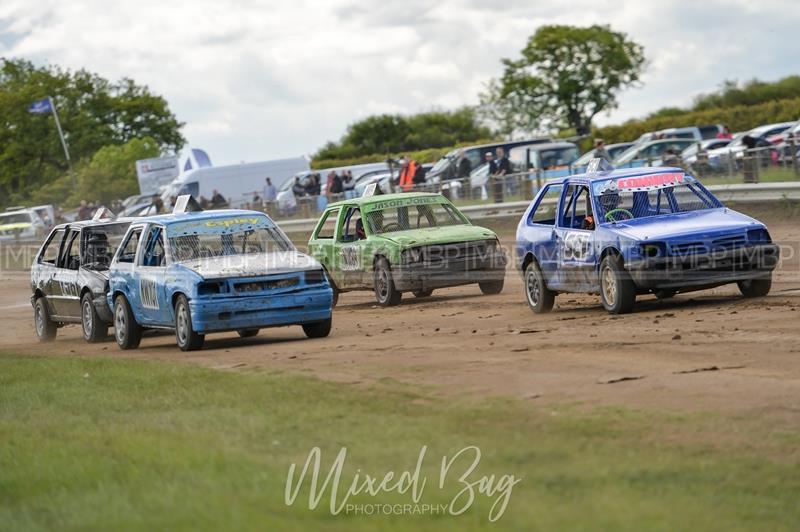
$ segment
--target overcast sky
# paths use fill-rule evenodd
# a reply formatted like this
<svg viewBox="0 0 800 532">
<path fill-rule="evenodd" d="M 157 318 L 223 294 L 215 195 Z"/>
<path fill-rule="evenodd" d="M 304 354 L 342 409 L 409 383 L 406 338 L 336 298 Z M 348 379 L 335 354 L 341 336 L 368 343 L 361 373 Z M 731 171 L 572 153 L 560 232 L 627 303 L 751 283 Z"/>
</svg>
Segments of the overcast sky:
<svg viewBox="0 0 800 532">
<path fill-rule="evenodd" d="M 500 58 L 516 56 L 529 36 L 542 24 L 559 23 L 578 25 L 607 23 L 643 44 L 649 62 L 642 87 L 621 93 L 619 108 L 598 118 L 599 124 L 618 122 L 667 105 L 688 105 L 695 94 L 716 89 L 724 79 L 773 79 L 800 72 L 800 3 L 796 0 L 707 0 L 637 1 L 615 0 L 393 1 L 337 0 L 321 1 L 195 0 L 184 2 L 161 0 L 0 0 L 0 56 L 26 58 L 38 64 L 51 63 L 74 69 L 84 68 L 114 80 L 126 75 L 166 97 L 178 118 L 186 123 L 184 133 L 192 147 L 206 148 L 215 164 L 256 161 L 312 153 L 328 140 L 340 138 L 350 122 L 374 113 L 408 113 L 475 103 L 485 81 L 501 73 Z"/>
</svg>

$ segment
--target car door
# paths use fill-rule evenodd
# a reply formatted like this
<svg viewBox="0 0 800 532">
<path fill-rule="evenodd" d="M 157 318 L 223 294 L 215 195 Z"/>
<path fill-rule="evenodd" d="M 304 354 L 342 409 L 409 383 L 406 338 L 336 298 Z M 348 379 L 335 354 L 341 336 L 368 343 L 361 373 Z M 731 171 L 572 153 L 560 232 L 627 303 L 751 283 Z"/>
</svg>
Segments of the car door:
<svg viewBox="0 0 800 532">
<path fill-rule="evenodd" d="M 356 288 L 364 285 L 365 264 L 371 264 L 371 260 L 365 256 L 367 248 L 366 235 L 360 209 L 355 206 L 345 207 L 341 220 L 341 224 L 337 232 L 338 261 L 340 266 L 342 283 L 339 288 Z"/>
<path fill-rule="evenodd" d="M 78 276 L 80 265 L 80 237 L 81 233 L 79 229 L 69 229 L 62 246 L 54 281 L 58 284 L 59 295 L 53 297 L 53 301 L 55 313 L 58 317 L 80 319 L 80 287 L 78 281 Z"/>
<path fill-rule="evenodd" d="M 64 238 L 67 233 L 66 229 L 60 229 L 54 230 L 43 246 L 36 260 L 35 273 L 33 280 L 34 288 L 41 290 L 44 294 L 49 313 L 55 315 L 55 302 L 57 298 L 61 296 L 60 286 L 55 278 L 58 270 L 58 260 L 60 255 L 60 251 Z"/>
<path fill-rule="evenodd" d="M 531 252 L 536 259 L 545 278 L 548 283 L 554 282 L 557 269 L 557 251 L 556 247 L 557 239 L 556 224 L 559 202 L 564 188 L 561 183 L 553 183 L 545 186 L 538 198 L 526 221 L 524 232 L 524 238 L 527 243 L 520 256 L 524 256 L 527 252 Z"/>
<path fill-rule="evenodd" d="M 134 270 L 134 275 L 139 283 L 133 287 L 138 290 L 138 312 L 142 324 L 167 326 L 172 324 L 172 312 L 166 297 L 165 281 L 167 264 L 164 242 L 164 228 L 159 225 L 150 224 L 144 232 L 145 236 L 140 245 L 141 250 L 136 259 Z"/>
<path fill-rule="evenodd" d="M 570 184 L 565 192 L 556 230 L 558 251 L 557 256 L 558 283 L 563 289 L 573 291 L 587 291 L 594 283 L 594 274 L 596 258 L 594 235 L 594 230 L 585 228 L 584 221 L 586 217 L 592 215 L 589 186 L 582 184 Z"/>
<path fill-rule="evenodd" d="M 317 225 L 310 241 L 309 246 L 312 256 L 320 262 L 326 270 L 337 286 L 342 286 L 342 273 L 339 267 L 336 239 L 337 235 L 337 228 L 339 224 L 339 216 L 342 208 L 338 206 L 325 211 Z"/>
<path fill-rule="evenodd" d="M 137 319 L 139 318 L 139 313 L 135 311 L 140 308 L 139 301 L 139 294 L 140 294 L 138 281 L 135 276 L 135 266 L 137 259 L 138 250 L 144 228 L 144 224 L 137 224 L 131 226 L 128 231 L 122 242 L 114 260 L 114 267 L 116 271 L 114 277 L 121 282 L 115 282 L 115 288 L 122 289 Z"/>
</svg>

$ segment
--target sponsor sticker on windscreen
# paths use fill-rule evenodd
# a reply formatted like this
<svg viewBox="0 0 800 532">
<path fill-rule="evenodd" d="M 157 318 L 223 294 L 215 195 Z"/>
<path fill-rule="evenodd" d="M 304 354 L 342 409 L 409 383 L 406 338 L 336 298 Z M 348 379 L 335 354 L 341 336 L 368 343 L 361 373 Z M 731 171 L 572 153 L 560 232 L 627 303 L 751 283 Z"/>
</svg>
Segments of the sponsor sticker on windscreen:
<svg viewBox="0 0 800 532">
<path fill-rule="evenodd" d="M 679 185 L 684 182 L 684 173 L 677 172 L 668 173 L 640 176 L 625 178 L 621 178 L 617 180 L 617 186 L 620 191 L 625 190 L 637 191 L 657 189 Z"/>
<path fill-rule="evenodd" d="M 234 233 L 247 230 L 259 228 L 271 228 L 272 224 L 267 217 L 255 215 L 228 216 L 227 217 L 209 218 L 193 221 L 168 225 L 168 233 L 170 237 L 193 234 L 228 233 Z"/>
</svg>

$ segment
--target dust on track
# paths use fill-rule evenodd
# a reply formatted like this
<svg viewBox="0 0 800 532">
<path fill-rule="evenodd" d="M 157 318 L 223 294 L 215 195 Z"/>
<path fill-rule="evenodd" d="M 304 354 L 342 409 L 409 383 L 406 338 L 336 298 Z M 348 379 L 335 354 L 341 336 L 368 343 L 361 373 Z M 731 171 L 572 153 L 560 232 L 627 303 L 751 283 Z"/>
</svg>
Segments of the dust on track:
<svg viewBox="0 0 800 532">
<path fill-rule="evenodd" d="M 667 410 L 724 412 L 736 415 L 772 415 L 794 423 L 800 420 L 800 268 L 797 254 L 800 230 L 788 222 L 770 226 L 774 239 L 794 250 L 795 256 L 784 260 L 774 277 L 772 294 L 762 299 L 741 299 L 735 286 L 680 295 L 664 302 L 649 296 L 639 297 L 633 315 L 610 316 L 602 309 L 596 296 L 561 294 L 551 315 L 534 315 L 525 304 L 520 276 L 510 270 L 503 294 L 483 297 L 476 286 L 440 290 L 424 300 L 406 294 L 400 307 L 378 308 L 370 292 L 343 293 L 334 314 L 334 328 L 329 338 L 307 341 L 299 327 L 262 330 L 257 338 L 241 339 L 234 333 L 208 335 L 203 351 L 182 354 L 169 334 L 146 335 L 139 350 L 121 352 L 112 339 L 100 344 L 85 344 L 78 326 L 62 327 L 55 342 L 41 345 L 34 339 L 27 273 L 6 272 L 0 276 L 0 349 L 4 352 L 69 356 L 101 356 L 194 363 L 222 370 L 281 372 L 310 375 L 348 385 L 367 386 L 386 379 L 428 387 L 434 394 L 467 396 L 478 400 L 492 396 L 508 396 L 548 404 L 619 405 Z"/>
</svg>

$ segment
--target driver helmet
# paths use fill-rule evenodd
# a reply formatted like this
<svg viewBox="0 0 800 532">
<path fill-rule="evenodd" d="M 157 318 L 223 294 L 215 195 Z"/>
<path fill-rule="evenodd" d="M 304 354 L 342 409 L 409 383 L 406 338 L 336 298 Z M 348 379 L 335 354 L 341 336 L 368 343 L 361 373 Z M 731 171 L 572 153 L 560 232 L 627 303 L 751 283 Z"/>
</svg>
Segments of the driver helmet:
<svg viewBox="0 0 800 532">
<path fill-rule="evenodd" d="M 618 208 L 620 203 L 620 196 L 616 182 L 611 181 L 601 192 L 599 198 L 599 202 L 606 213 Z"/>
</svg>

